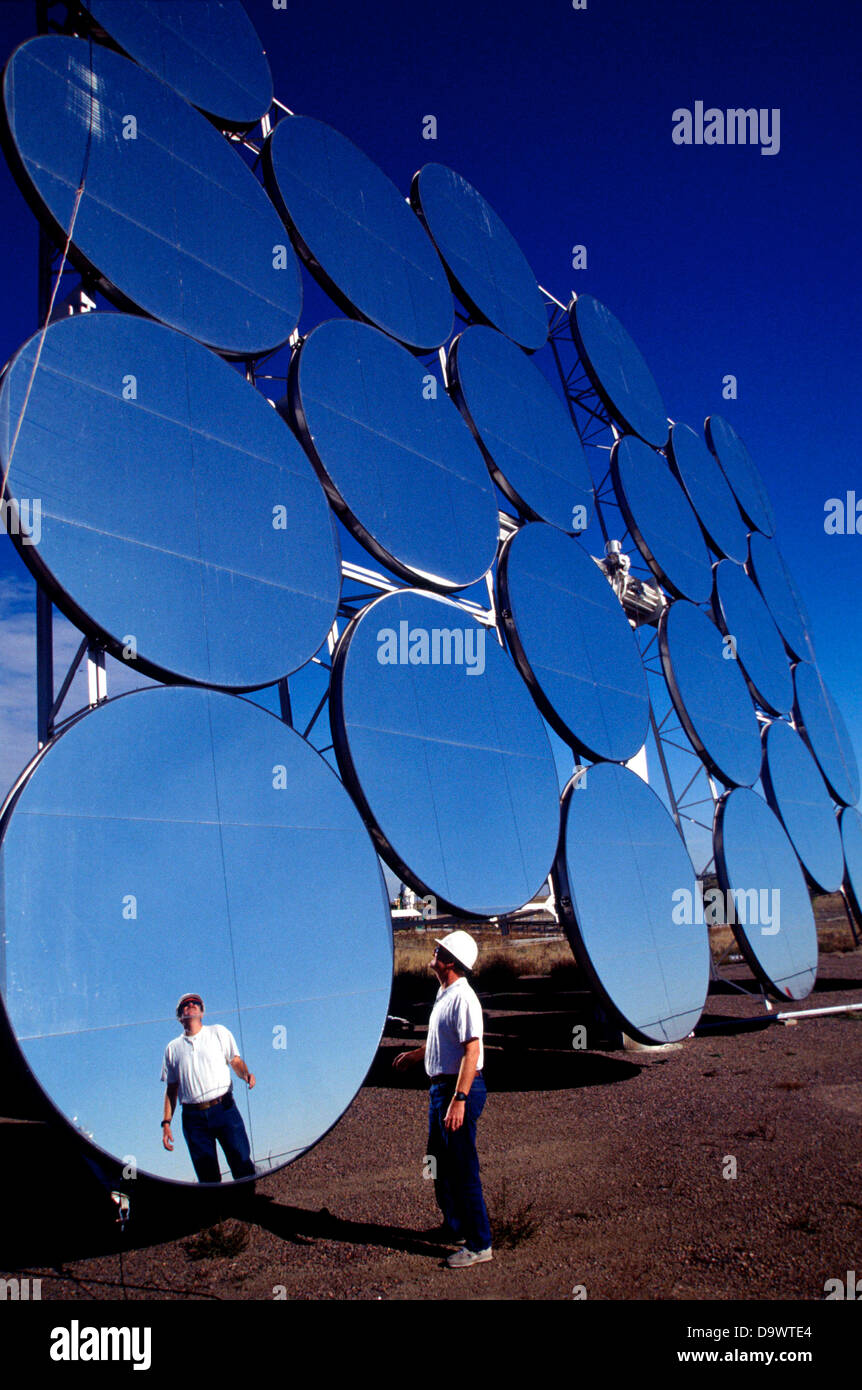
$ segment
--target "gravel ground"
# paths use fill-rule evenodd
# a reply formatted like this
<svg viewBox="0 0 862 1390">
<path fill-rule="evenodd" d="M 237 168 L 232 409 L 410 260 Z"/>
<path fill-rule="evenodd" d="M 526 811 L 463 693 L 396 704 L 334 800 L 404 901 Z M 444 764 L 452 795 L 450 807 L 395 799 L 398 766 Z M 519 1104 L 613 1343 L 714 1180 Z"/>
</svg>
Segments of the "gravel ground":
<svg viewBox="0 0 862 1390">
<path fill-rule="evenodd" d="M 479 1128 L 483 1179 L 495 1237 L 494 1262 L 464 1271 L 448 1271 L 442 1263 L 446 1250 L 423 1239 L 420 1232 L 438 1221 L 431 1183 L 423 1179 L 426 1097 L 418 1076 L 404 1079 L 391 1071 L 390 1061 L 406 1039 L 385 1037 L 368 1082 L 340 1123 L 303 1160 L 257 1184 L 257 1192 L 241 1210 L 234 1192 L 219 1213 L 195 1214 L 158 1231 L 149 1215 L 138 1213 L 122 1239 L 99 1214 L 84 1219 L 77 1197 L 54 1179 L 51 1205 L 5 1229 L 9 1267 L 42 1278 L 42 1299 L 389 1300 L 456 1298 L 546 1300 L 680 1299 L 823 1300 L 825 1280 L 862 1267 L 862 1066 L 862 1014 L 806 1019 L 793 1026 L 742 1023 L 764 1013 L 761 1000 L 720 987 L 709 999 L 704 1022 L 737 1021 L 730 1030 L 702 1034 L 666 1051 L 576 1052 L 570 1045 L 575 998 L 554 991 L 549 980 L 522 981 L 516 993 L 486 997 L 488 1103 Z M 862 1001 L 862 950 L 823 956 L 817 990 L 801 1008 Z M 752 987 L 746 968 L 730 965 L 725 975 Z M 76 1208 L 80 1219 L 74 1231 L 60 1216 Z"/>
</svg>

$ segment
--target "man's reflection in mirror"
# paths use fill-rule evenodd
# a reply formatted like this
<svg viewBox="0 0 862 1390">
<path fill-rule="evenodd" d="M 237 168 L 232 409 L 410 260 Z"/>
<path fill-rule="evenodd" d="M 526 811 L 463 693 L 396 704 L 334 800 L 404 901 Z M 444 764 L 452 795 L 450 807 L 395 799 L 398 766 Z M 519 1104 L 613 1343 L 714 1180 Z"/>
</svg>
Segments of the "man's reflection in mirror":
<svg viewBox="0 0 862 1390">
<path fill-rule="evenodd" d="M 174 1145 L 171 1123 L 178 1102 L 182 1108 L 182 1128 L 196 1175 L 200 1182 L 215 1183 L 222 1181 L 216 1144 L 220 1144 L 234 1179 L 255 1176 L 255 1166 L 251 1159 L 249 1142 L 241 1114 L 233 1098 L 231 1071 L 252 1088 L 256 1081 L 240 1055 L 232 1032 L 221 1024 L 203 1025 L 204 1003 L 199 993 L 186 993 L 180 999 L 175 1010 L 184 1032 L 166 1046 L 161 1078 L 166 1084 L 162 1125 L 164 1149 L 172 1152 Z"/>
</svg>

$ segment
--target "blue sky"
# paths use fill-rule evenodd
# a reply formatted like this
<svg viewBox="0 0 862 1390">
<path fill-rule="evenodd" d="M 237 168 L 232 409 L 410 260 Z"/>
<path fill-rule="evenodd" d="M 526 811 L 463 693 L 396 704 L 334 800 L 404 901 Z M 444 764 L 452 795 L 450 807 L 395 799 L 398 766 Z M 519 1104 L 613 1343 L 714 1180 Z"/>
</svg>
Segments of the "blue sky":
<svg viewBox="0 0 862 1390">
<path fill-rule="evenodd" d="M 722 412 L 742 433 L 768 485 L 778 524 L 777 536 L 809 607 L 819 662 L 862 756 L 862 691 L 858 677 L 862 651 L 855 580 L 862 536 L 824 533 L 824 503 L 858 487 L 860 495 L 858 220 L 857 166 L 860 137 L 853 35 L 859 16 L 849 5 L 739 0 L 708 7 L 675 0 L 657 5 L 623 0 L 589 0 L 586 10 L 574 10 L 569 0 L 541 0 L 529 6 L 465 1 L 424 6 L 295 2 L 282 11 L 261 0 L 247 5 L 273 65 L 276 95 L 294 111 L 324 118 L 353 139 L 407 193 L 413 172 L 430 159 L 452 166 L 477 186 L 517 237 L 541 284 L 565 301 L 573 290 L 594 293 L 625 323 L 653 370 L 671 417 L 700 429 L 707 413 Z M 4 786 L 29 756 L 27 673 L 33 584 L 5 538 L 0 560 L 5 675 L 0 680 Z M 5 240 L 0 358 L 7 359 L 36 328 L 36 224 L 4 165 L 0 171 Z M 708 106 L 780 109 L 780 152 L 762 156 L 758 147 L 678 146 L 671 139 L 673 111 L 701 100 Z M 6 2 L 0 10 L 4 54 L 33 32 L 33 5 Z M 327 300 L 303 274 L 308 294 L 303 330 L 329 315 Z M 721 401 L 724 374 L 738 377 L 739 400 Z M 77 646 L 75 634 L 58 624 L 58 655 Z M 572 270 L 572 245 L 587 245 L 588 269 Z M 437 116 L 438 140 L 422 140 L 422 118 Z"/>
</svg>

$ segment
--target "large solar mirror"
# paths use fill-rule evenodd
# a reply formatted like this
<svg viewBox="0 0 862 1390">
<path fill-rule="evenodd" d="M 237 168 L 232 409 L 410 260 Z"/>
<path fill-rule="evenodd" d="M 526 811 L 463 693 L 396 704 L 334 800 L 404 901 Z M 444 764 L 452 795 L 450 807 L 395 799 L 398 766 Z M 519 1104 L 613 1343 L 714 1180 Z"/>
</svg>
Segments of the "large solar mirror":
<svg viewBox="0 0 862 1390">
<path fill-rule="evenodd" d="M 819 946 L 809 891 L 800 864 L 782 825 L 762 797 L 747 789 L 739 787 L 722 797 L 717 810 L 714 835 L 717 875 L 722 892 L 733 905 L 733 930 L 749 966 L 765 988 L 780 998 L 792 1000 L 804 999 L 814 987 Z"/>
<path fill-rule="evenodd" d="M 848 902 L 857 922 L 862 926 L 862 814 L 854 807 L 847 807 L 842 810 L 840 817 L 840 824 L 845 863 L 844 888 Z"/>
<path fill-rule="evenodd" d="M 634 342 L 624 327 L 606 306 L 589 294 L 580 294 L 571 305 L 569 315 L 573 335 L 583 365 L 596 391 L 610 414 L 623 430 L 634 434 L 655 447 L 663 447 L 667 441 L 669 425 L 665 406 L 650 370 Z"/>
<path fill-rule="evenodd" d="M 288 400 L 278 405 L 294 422 L 334 507 L 355 537 L 382 563 L 409 582 L 442 589 L 462 588 L 480 579 L 495 559 L 498 523 L 493 486 L 480 451 L 461 416 L 433 375 L 402 346 L 371 326 L 343 319 L 326 321 L 313 330 L 292 359 Z"/>
<path fill-rule="evenodd" d="M 548 332 L 547 312 L 536 279 L 518 243 L 493 208 L 465 178 L 441 164 L 427 164 L 412 179 L 411 202 L 437 247 L 458 297 L 479 320 L 497 329 L 529 351 L 537 350 L 546 341 Z"/>
<path fill-rule="evenodd" d="M 2 830 L 2 999 L 19 1047 L 35 1080 L 69 1124 L 107 1154 L 157 1177 L 186 1183 L 196 1180 L 187 1135 L 210 1110 L 178 1111 L 173 1122 L 174 1151 L 162 1145 L 164 1050 L 184 1032 L 175 1012 L 181 995 L 193 990 L 204 1001 L 204 1024 L 228 1031 L 257 1084 L 249 1090 L 240 1074 L 203 1062 L 189 1084 L 189 1106 L 223 1100 L 228 1087 L 249 1142 L 252 1169 L 260 1174 L 295 1159 L 334 1124 L 351 1101 L 372 1062 L 384 1022 L 391 985 L 392 946 L 388 906 L 378 860 L 354 805 L 325 761 L 291 729 L 244 699 L 190 688 L 158 688 L 118 697 L 74 722 L 36 761 L 14 802 L 6 807 Z"/>
<path fill-rule="evenodd" d="M 794 668 L 795 701 L 794 706 L 795 719 L 815 757 L 829 789 L 836 801 L 848 806 L 857 804 L 860 793 L 860 776 L 854 749 L 842 716 L 818 668 L 808 661 L 800 661 Z"/>
<path fill-rule="evenodd" d="M 731 645 L 705 613 L 693 604 L 679 600 L 664 611 L 659 630 L 659 644 L 664 674 L 673 703 L 683 729 L 709 770 L 727 783 L 752 785 L 760 775 L 761 749 L 755 709 Z"/>
<path fill-rule="evenodd" d="M 29 341 L 13 360 L 0 388 L 0 458 L 8 473 L 8 493 L 22 504 L 38 499 L 38 531 L 14 536 L 22 557 L 69 618 L 130 666 L 152 676 L 242 690 L 270 684 L 309 661 L 322 644 L 335 617 L 340 591 L 339 557 L 327 498 L 303 450 L 265 398 L 222 359 L 184 335 L 142 318 L 105 312 L 62 319 Z"/>
<path fill-rule="evenodd" d="M 173 88 L 188 101 L 227 126 L 248 127 L 267 113 L 273 99 L 273 83 L 268 61 L 243 5 L 236 0 L 211 3 L 206 0 L 134 0 L 86 0 L 85 8 L 126 54 Z"/>
<path fill-rule="evenodd" d="M 557 868 L 562 893 L 571 901 L 571 919 L 566 923 L 573 951 L 605 1004 L 627 1031 L 646 1043 L 662 1043 L 683 1038 L 696 1026 L 705 1002 L 709 978 L 708 932 L 699 914 L 694 870 L 681 836 L 656 794 L 632 770 L 601 762 L 576 775 L 563 797 L 563 831 Z"/>
<path fill-rule="evenodd" d="M 477 324 L 460 333 L 449 352 L 450 390 L 472 429 L 496 484 L 524 517 L 548 522 L 567 532 L 582 532 L 588 527 L 594 511 L 594 491 L 583 448 L 567 408 L 540 369 L 514 344 L 502 334 Z"/>
<path fill-rule="evenodd" d="M 799 593 L 775 542 L 758 532 L 753 532 L 749 539 L 749 560 L 752 574 L 789 651 L 797 658 L 811 659 L 812 651 L 809 620 Z"/>
<path fill-rule="evenodd" d="M 743 564 L 747 558 L 748 548 L 747 532 L 734 495 L 721 469 L 701 438 L 687 424 L 675 423 L 670 429 L 669 456 L 677 476 L 682 483 L 710 544 L 717 554 Z"/>
<path fill-rule="evenodd" d="M 665 459 L 641 440 L 632 436 L 625 436 L 614 445 L 611 456 L 611 473 L 614 489 L 627 526 L 637 546 L 656 578 L 677 596 L 701 603 L 710 595 L 712 582 L 711 559 L 698 520 L 681 485 L 671 472 Z"/>
<path fill-rule="evenodd" d="M 304 115 L 281 120 L 263 150 L 266 184 L 306 265 L 338 305 L 350 314 L 359 316 L 416 350 L 428 351 L 441 345 L 453 331 L 454 307 L 445 271 L 429 237 L 395 185 L 361 150 L 332 127 Z"/>
<path fill-rule="evenodd" d="M 736 497 L 743 515 L 753 527 L 767 536 L 773 536 L 775 529 L 775 520 L 763 480 L 744 442 L 730 423 L 721 416 L 714 415 L 705 420 L 705 434 L 710 449 L 718 461 Z"/>
<path fill-rule="evenodd" d="M 723 633 L 732 641 L 734 654 L 744 673 L 754 698 L 771 714 L 788 714 L 793 705 L 793 686 L 790 668 L 781 636 L 759 591 L 741 566 L 728 559 L 718 564 L 715 569 L 714 611 Z"/>
<path fill-rule="evenodd" d="M 624 611 L 605 574 L 579 542 L 546 525 L 536 523 L 522 528 L 507 541 L 501 553 L 498 574 L 500 602 L 509 647 L 544 716 L 561 737 L 589 757 L 623 761 L 637 754 L 648 734 L 649 708 L 646 678 L 635 638 Z"/>
<path fill-rule="evenodd" d="M 449 600 L 406 589 L 374 600 L 348 627 L 335 653 L 330 708 L 334 747 L 344 780 L 363 812 L 381 854 L 404 881 L 455 910 L 474 916 L 490 916 L 519 908 L 537 893 L 550 871 L 557 841 L 559 796 L 557 774 L 548 736 L 524 682 L 494 634 Z"/>
<path fill-rule="evenodd" d="M 4 73 L 0 136 L 14 175 L 52 239 L 62 247 L 71 231 L 70 258 L 83 272 L 97 277 L 101 288 L 122 308 L 137 308 L 219 350 L 237 357 L 253 356 L 284 344 L 296 326 L 301 311 L 302 291 L 298 263 L 276 210 L 249 168 L 207 119 L 156 76 L 107 48 L 66 36 L 44 35 L 24 42 L 10 58 Z"/>
<path fill-rule="evenodd" d="M 804 869 L 817 889 L 823 892 L 835 892 L 842 886 L 844 870 L 841 836 L 833 805 L 818 767 L 800 735 L 786 723 L 776 719 L 765 730 L 763 736 L 764 753 L 762 779 L 768 803 L 779 817 Z"/>
</svg>

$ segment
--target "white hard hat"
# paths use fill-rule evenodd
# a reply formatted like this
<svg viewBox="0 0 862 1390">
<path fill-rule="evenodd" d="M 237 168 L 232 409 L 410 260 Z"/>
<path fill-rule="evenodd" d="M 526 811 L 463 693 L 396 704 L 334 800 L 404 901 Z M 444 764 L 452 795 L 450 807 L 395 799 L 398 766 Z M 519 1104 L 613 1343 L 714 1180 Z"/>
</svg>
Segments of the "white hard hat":
<svg viewBox="0 0 862 1390">
<path fill-rule="evenodd" d="M 465 931 L 457 930 L 448 934 L 443 938 L 435 938 L 436 943 L 441 947 L 468 971 L 472 971 L 478 956 L 478 946 L 474 939 Z"/>
</svg>

